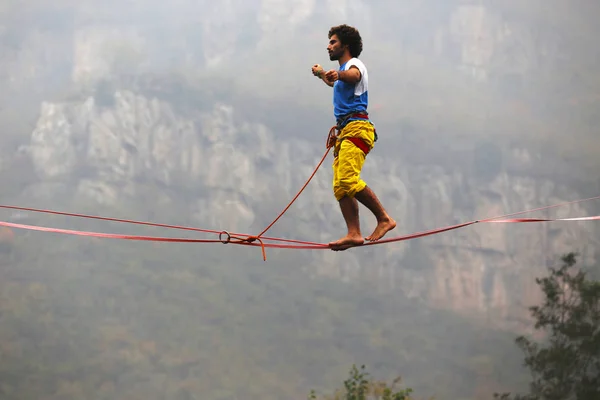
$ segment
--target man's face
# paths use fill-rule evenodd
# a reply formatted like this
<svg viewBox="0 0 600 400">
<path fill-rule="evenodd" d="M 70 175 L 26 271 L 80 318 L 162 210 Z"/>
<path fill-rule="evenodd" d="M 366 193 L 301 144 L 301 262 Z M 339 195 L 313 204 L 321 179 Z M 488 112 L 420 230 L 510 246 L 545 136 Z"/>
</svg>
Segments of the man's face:
<svg viewBox="0 0 600 400">
<path fill-rule="evenodd" d="M 336 34 L 331 36 L 327 49 L 331 61 L 335 61 L 340 59 L 344 53 L 344 48 L 341 43 Z"/>
</svg>

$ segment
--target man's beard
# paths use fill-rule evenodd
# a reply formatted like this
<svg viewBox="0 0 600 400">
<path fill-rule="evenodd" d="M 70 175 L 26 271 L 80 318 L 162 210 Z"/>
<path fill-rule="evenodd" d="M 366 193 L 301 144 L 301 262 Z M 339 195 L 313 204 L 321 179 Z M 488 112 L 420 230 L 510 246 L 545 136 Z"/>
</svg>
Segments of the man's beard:
<svg viewBox="0 0 600 400">
<path fill-rule="evenodd" d="M 341 53 L 339 52 L 332 52 L 328 54 L 331 61 L 336 61 L 340 59 L 341 55 Z"/>
</svg>

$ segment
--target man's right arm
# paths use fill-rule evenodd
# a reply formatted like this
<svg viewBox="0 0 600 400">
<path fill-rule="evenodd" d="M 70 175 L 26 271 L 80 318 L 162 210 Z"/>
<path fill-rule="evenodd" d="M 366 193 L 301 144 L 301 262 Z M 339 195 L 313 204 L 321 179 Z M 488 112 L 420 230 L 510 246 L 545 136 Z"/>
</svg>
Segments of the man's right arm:
<svg viewBox="0 0 600 400">
<path fill-rule="evenodd" d="M 312 67 L 312 71 L 314 75 L 318 77 L 325 82 L 328 86 L 333 87 L 334 83 L 335 82 L 331 80 L 326 77 L 326 73 L 320 65 L 316 64 Z"/>
<path fill-rule="evenodd" d="M 325 71 L 321 71 L 319 75 L 319 76 L 323 82 L 328 85 L 328 86 L 333 87 L 334 83 L 334 81 L 328 79 L 325 74 Z"/>
</svg>

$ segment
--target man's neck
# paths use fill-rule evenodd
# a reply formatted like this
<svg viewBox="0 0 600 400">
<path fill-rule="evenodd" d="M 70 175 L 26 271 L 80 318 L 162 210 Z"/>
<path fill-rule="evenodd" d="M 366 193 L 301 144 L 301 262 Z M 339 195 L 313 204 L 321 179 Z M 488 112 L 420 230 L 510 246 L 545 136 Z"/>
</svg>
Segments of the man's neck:
<svg viewBox="0 0 600 400">
<path fill-rule="evenodd" d="M 351 55 L 347 53 L 348 54 L 343 55 L 338 61 L 340 66 L 344 65 L 345 63 L 349 61 L 352 57 Z"/>
</svg>

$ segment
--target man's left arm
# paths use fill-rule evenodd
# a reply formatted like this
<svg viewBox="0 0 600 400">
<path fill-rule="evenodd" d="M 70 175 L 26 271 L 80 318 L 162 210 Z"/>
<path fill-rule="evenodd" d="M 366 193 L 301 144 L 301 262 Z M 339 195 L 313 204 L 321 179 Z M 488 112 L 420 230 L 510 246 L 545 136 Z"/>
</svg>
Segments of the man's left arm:
<svg viewBox="0 0 600 400">
<path fill-rule="evenodd" d="M 361 73 L 357 66 L 353 65 L 347 70 L 343 71 L 331 70 L 326 73 L 326 77 L 331 81 L 340 80 L 347 83 L 354 84 L 358 83 L 361 78 Z"/>
<path fill-rule="evenodd" d="M 358 83 L 360 81 L 361 77 L 361 73 L 357 66 L 353 65 L 349 68 L 350 69 L 344 71 L 340 71 L 339 76 L 339 80 L 341 80 L 347 83 L 354 84 Z"/>
</svg>

